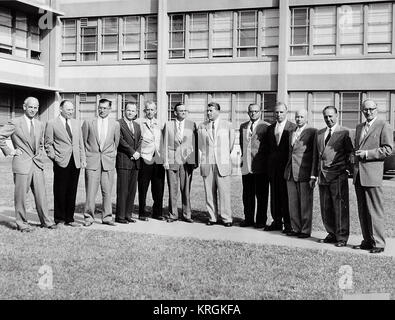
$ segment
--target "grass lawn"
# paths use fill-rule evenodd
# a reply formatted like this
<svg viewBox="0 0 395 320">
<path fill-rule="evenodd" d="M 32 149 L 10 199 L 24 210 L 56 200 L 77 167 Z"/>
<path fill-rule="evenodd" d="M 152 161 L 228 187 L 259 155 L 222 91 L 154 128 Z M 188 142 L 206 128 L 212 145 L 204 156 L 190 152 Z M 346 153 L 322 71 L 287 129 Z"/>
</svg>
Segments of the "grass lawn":
<svg viewBox="0 0 395 320">
<path fill-rule="evenodd" d="M 1 228 L 0 237 L 0 299 L 204 299 L 341 299 L 344 291 L 339 288 L 340 268 L 343 264 L 353 267 L 353 287 L 345 292 L 349 294 L 374 293 L 390 293 L 393 300 L 395 296 L 395 260 L 387 257 L 344 254 L 259 245 L 253 245 L 214 241 L 206 241 L 104 231 L 64 228 L 60 230 L 48 231 L 40 229 L 31 234 L 18 233 L 8 228 Z M 42 265 L 49 265 L 53 271 L 53 290 L 43 291 L 37 286 L 41 276 L 38 271 Z"/>
</svg>

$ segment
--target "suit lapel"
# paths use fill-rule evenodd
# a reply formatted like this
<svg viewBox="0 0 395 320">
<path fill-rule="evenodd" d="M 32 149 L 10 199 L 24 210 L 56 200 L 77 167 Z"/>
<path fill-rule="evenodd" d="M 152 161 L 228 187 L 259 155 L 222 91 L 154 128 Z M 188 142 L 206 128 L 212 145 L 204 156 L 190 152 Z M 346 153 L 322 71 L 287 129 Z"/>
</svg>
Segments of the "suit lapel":
<svg viewBox="0 0 395 320">
<path fill-rule="evenodd" d="M 72 141 L 69 136 L 66 130 L 65 125 L 60 119 L 60 115 L 56 120 L 57 124 L 57 126 L 61 128 L 60 130 L 66 138 L 67 139 L 71 142 L 72 142 Z M 72 127 L 72 122 L 70 118 L 70 123 Z"/>
<path fill-rule="evenodd" d="M 214 141 L 214 136 L 213 138 L 212 132 L 210 126 L 210 121 L 208 121 L 205 126 L 205 128 L 209 137 L 210 137 L 211 141 Z"/>
<path fill-rule="evenodd" d="M 327 129 L 323 130 L 319 133 L 317 138 L 318 140 L 318 145 L 320 149 L 320 153 L 322 153 L 324 150 L 325 149 L 324 140 L 326 130 Z"/>
<path fill-rule="evenodd" d="M 128 124 L 127 123 L 124 119 L 121 119 L 121 125 L 131 137 L 133 139 L 135 138 L 133 133 L 129 128 Z M 134 130 L 134 132 L 136 131 L 136 127 L 134 122 L 132 122 Z"/>
<path fill-rule="evenodd" d="M 35 134 L 35 150 L 37 151 L 39 146 L 39 142 L 41 137 L 41 123 L 35 119 L 32 121 L 34 122 Z"/>
<path fill-rule="evenodd" d="M 360 145 L 361 147 L 364 144 L 367 139 L 375 129 L 375 128 L 377 125 L 377 118 L 370 127 L 369 130 L 361 142 Z M 361 128 L 360 132 L 362 135 L 362 130 L 363 130 L 366 123 L 366 121 L 363 126 Z"/>
<path fill-rule="evenodd" d="M 27 143 L 32 151 L 34 150 L 33 147 L 33 143 L 35 143 L 31 141 L 30 135 L 26 121 L 24 117 L 21 117 L 21 125 L 22 131 L 25 137 L 25 139 L 27 142 Z"/>
</svg>

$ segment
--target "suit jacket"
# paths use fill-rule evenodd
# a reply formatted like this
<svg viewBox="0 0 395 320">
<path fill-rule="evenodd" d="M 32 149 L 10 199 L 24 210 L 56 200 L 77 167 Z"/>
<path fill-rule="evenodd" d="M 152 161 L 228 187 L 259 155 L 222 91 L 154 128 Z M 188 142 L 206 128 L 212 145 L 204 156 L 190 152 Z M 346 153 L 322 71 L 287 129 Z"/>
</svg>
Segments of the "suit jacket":
<svg viewBox="0 0 395 320">
<path fill-rule="evenodd" d="M 206 121 L 200 124 L 198 128 L 198 137 L 199 149 L 201 152 L 200 164 L 201 174 L 204 177 L 209 175 L 212 163 L 217 165 L 220 176 L 227 176 L 231 174 L 232 164 L 230 155 L 234 147 L 235 137 L 234 130 L 230 122 L 223 120 L 219 120 L 215 138 L 212 137 L 211 133 L 210 122 Z"/>
<path fill-rule="evenodd" d="M 370 127 L 368 132 L 362 141 L 360 142 L 361 134 L 365 124 L 364 122 L 356 126 L 355 145 L 356 150 L 367 150 L 367 158 L 361 160 L 357 157 L 355 157 L 354 170 L 354 183 L 359 172 L 361 185 L 368 187 L 377 187 L 382 185 L 383 175 L 383 169 L 384 159 L 392 153 L 393 143 L 393 134 L 390 125 L 385 121 L 376 119 Z"/>
<path fill-rule="evenodd" d="M 317 130 L 315 128 L 307 127 L 301 132 L 301 134 L 296 140 L 293 146 L 292 145 L 293 135 L 297 134 L 296 133 L 296 129 L 292 131 L 290 136 L 289 143 L 289 155 L 287 164 L 285 170 L 284 177 L 287 181 L 292 179 L 296 182 L 306 182 L 310 181 L 313 162 L 313 157 L 314 143 L 315 135 Z"/>
<path fill-rule="evenodd" d="M 120 136 L 118 148 L 118 152 L 116 158 L 116 168 L 119 169 L 136 170 L 140 168 L 140 159 L 136 160 L 130 160 L 136 151 L 137 152 L 141 153 L 141 139 L 142 139 L 140 126 L 137 122 L 133 121 L 134 134 L 129 128 L 128 125 L 124 119 L 119 119 L 120 129 Z"/>
<path fill-rule="evenodd" d="M 296 129 L 296 125 L 288 120 L 285 125 L 283 133 L 278 146 L 275 137 L 275 132 L 276 122 L 269 126 L 267 136 L 267 143 L 268 165 L 268 172 L 269 176 L 275 173 L 274 167 L 281 171 L 284 171 L 288 160 L 289 148 L 289 144 L 290 132 Z"/>
<path fill-rule="evenodd" d="M 102 150 L 99 144 L 98 119 L 94 118 L 95 119 L 85 120 L 82 127 L 82 132 L 86 154 L 86 169 L 91 170 L 96 170 L 101 169 L 105 171 L 109 171 L 115 169 L 116 156 L 120 135 L 120 123 L 112 119 L 108 119 L 108 128 L 106 137 Z"/>
<path fill-rule="evenodd" d="M 242 166 L 241 169 L 243 175 L 251 173 L 258 174 L 266 172 L 267 160 L 267 156 L 264 151 L 265 151 L 264 144 L 268 143 L 266 142 L 266 135 L 270 124 L 262 120 L 258 120 L 258 122 L 255 126 L 251 136 L 248 131 L 249 121 L 241 124 L 240 127 L 239 143 L 241 151 Z"/>
<path fill-rule="evenodd" d="M 346 173 L 346 170 L 350 170 L 350 156 L 353 150 L 353 146 L 348 129 L 337 125 L 337 126 L 326 146 L 324 145 L 326 128 L 317 131 L 314 144 L 314 153 L 312 173 L 311 175 L 319 178 L 319 182 L 328 183 L 332 181 L 341 175 Z"/>
<path fill-rule="evenodd" d="M 184 164 L 188 164 L 193 166 L 198 164 L 198 145 L 197 128 L 195 122 L 185 119 L 184 122 L 184 128 L 183 133 L 182 142 L 180 143 L 176 136 L 177 129 L 176 128 L 176 121 L 174 120 L 167 123 L 164 128 L 164 161 L 169 164 L 169 170 L 179 170 L 180 166 Z"/>
<path fill-rule="evenodd" d="M 72 140 L 69 136 L 64 125 L 58 116 L 48 122 L 45 131 L 45 147 L 47 155 L 50 159 L 58 164 L 61 168 L 66 168 L 72 156 L 74 160 L 76 168 L 81 168 L 81 162 L 86 161 L 85 150 L 82 135 L 80 120 L 70 119 L 70 124 L 72 132 Z"/>
<path fill-rule="evenodd" d="M 164 151 L 164 140 L 163 127 L 159 123 L 157 119 L 153 119 L 153 126 L 154 127 L 150 128 L 147 118 L 142 118 L 137 121 L 140 125 L 142 138 L 141 145 L 141 157 L 146 161 L 150 163 L 163 164 L 164 159 L 163 155 Z"/>
<path fill-rule="evenodd" d="M 43 150 L 44 142 L 44 135 L 45 127 L 39 120 L 33 119 L 35 138 L 34 142 L 31 140 L 26 121 L 24 116 L 22 116 L 8 122 L 8 124 L 0 128 L 0 148 L 7 157 L 12 151 L 6 144 L 6 139 L 10 137 L 13 145 L 14 149 L 19 149 L 22 153 L 21 155 L 13 157 L 12 168 L 13 173 L 20 174 L 28 174 L 33 164 L 35 164 L 38 168 L 43 169 L 44 167 L 43 162 L 44 148 Z"/>
</svg>

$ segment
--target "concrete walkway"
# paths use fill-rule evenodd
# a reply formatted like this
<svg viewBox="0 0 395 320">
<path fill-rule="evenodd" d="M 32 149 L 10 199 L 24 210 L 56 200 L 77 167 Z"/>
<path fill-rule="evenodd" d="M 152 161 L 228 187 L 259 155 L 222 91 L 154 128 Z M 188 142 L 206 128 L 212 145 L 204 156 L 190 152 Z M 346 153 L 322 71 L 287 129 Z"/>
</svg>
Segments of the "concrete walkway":
<svg viewBox="0 0 395 320">
<path fill-rule="evenodd" d="M 311 238 L 307 239 L 300 239 L 293 237 L 288 237 L 279 232 L 265 232 L 261 229 L 247 228 L 243 228 L 236 226 L 229 228 L 219 225 L 207 226 L 203 223 L 196 222 L 191 224 L 179 221 L 171 223 L 151 219 L 147 222 L 137 220 L 137 223 L 127 224 L 118 224 L 114 227 L 101 224 L 100 220 L 96 219 L 95 223 L 85 230 L 103 230 L 108 231 L 158 235 L 171 237 L 207 240 L 229 241 L 243 243 L 248 243 L 264 245 L 272 245 L 317 250 L 322 253 L 326 250 L 332 252 L 342 252 L 354 254 L 365 254 L 373 257 L 384 256 L 395 257 L 395 238 L 386 239 L 387 244 L 384 252 L 380 254 L 371 254 L 367 251 L 361 250 L 353 250 L 351 247 L 360 243 L 362 239 L 362 236 L 351 235 L 347 247 L 338 248 L 331 244 L 322 244 L 317 242 L 317 240 L 325 237 L 327 233 L 318 231 L 313 232 Z M 14 209 L 10 207 L 0 207 L 0 222 L 7 222 L 11 223 L 15 221 L 14 216 Z M 38 223 L 38 219 L 36 214 L 31 213 L 28 217 L 32 217 L 32 223 Z M 75 214 L 76 222 L 83 222 L 83 214 Z"/>
</svg>

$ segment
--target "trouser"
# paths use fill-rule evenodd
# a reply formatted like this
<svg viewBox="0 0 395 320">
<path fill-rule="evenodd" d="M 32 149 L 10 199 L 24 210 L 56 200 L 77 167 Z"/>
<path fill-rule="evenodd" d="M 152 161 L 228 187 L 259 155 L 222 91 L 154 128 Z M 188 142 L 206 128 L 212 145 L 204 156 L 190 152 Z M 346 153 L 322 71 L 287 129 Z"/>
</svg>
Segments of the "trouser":
<svg viewBox="0 0 395 320">
<path fill-rule="evenodd" d="M 206 198 L 206 204 L 208 213 L 210 217 L 210 222 L 216 222 L 218 217 L 222 220 L 223 223 L 231 223 L 232 221 L 231 203 L 230 184 L 230 176 L 220 176 L 217 165 L 212 163 L 211 167 L 210 172 L 207 176 L 203 177 L 204 187 Z"/>
<path fill-rule="evenodd" d="M 250 223 L 254 223 L 255 211 L 255 207 L 257 208 L 256 213 L 256 224 L 261 224 L 265 225 L 267 220 L 268 195 L 269 189 L 269 181 L 267 175 L 262 173 L 256 174 L 250 173 L 242 176 L 243 194 L 243 202 L 244 210 L 245 222 Z"/>
<path fill-rule="evenodd" d="M 326 184 L 320 184 L 319 189 L 321 209 L 321 213 L 324 226 L 329 235 L 334 236 L 337 241 L 348 241 L 349 235 L 349 197 L 348 176 L 345 174 Z"/>
<path fill-rule="evenodd" d="M 284 223 L 284 229 L 291 229 L 289 212 L 287 186 L 286 181 L 284 178 L 284 169 L 278 168 L 268 168 L 273 171 L 270 176 L 270 200 L 271 214 L 273 219 L 273 223 L 279 227 L 281 227 Z"/>
<path fill-rule="evenodd" d="M 289 204 L 289 209 L 291 225 L 293 231 L 298 233 L 302 233 L 311 235 L 312 229 L 313 196 L 313 190 L 310 186 L 309 182 L 296 182 L 293 180 L 288 180 L 287 185 Z"/>
<path fill-rule="evenodd" d="M 117 169 L 117 188 L 116 211 L 116 218 L 123 220 L 126 218 L 132 218 L 132 215 L 134 207 L 135 196 L 137 188 L 137 181 L 139 170 L 129 169 Z"/>
<path fill-rule="evenodd" d="M 382 200 L 383 198 L 383 192 L 382 187 L 367 187 L 361 186 L 359 174 L 356 179 L 355 188 L 358 205 L 358 211 L 362 234 L 365 243 L 379 248 L 385 248 L 384 223 L 384 209 Z"/>
<path fill-rule="evenodd" d="M 139 217 L 145 217 L 149 215 L 146 211 L 146 199 L 148 188 L 151 182 L 151 190 L 153 201 L 152 217 L 163 217 L 163 199 L 164 189 L 165 175 L 165 171 L 162 164 L 148 164 L 143 160 L 141 163 L 141 167 L 139 171 L 138 178 L 139 207 Z"/>
<path fill-rule="evenodd" d="M 85 169 L 86 200 L 84 213 L 84 217 L 85 221 L 90 222 L 94 222 L 95 205 L 95 201 L 98 190 L 100 185 L 103 200 L 102 221 L 107 222 L 112 221 L 112 203 L 111 199 L 114 180 L 115 169 L 106 171 L 100 169 L 94 170 Z"/>
<path fill-rule="evenodd" d="M 48 208 L 43 170 L 33 164 L 28 174 L 14 174 L 14 182 L 15 186 L 14 195 L 15 212 L 17 228 L 22 229 L 28 227 L 26 211 L 26 196 L 30 188 L 31 189 L 34 197 L 36 208 L 41 225 L 42 226 L 47 227 L 54 224 L 53 220 L 50 218 Z"/>
<path fill-rule="evenodd" d="M 72 155 L 68 164 L 67 167 L 63 168 L 57 165 L 55 161 L 53 165 L 54 177 L 53 187 L 54 199 L 54 218 L 56 223 L 61 222 L 69 223 L 74 221 L 74 216 L 76 197 L 77 192 L 80 169 L 77 169 L 74 162 L 73 155 Z"/>
<path fill-rule="evenodd" d="M 193 168 L 190 164 L 184 164 L 179 166 L 178 170 L 166 170 L 169 193 L 169 217 L 172 219 L 178 219 L 178 208 L 177 204 L 178 196 L 178 190 L 180 189 L 181 193 L 182 207 L 182 214 L 184 219 L 191 219 L 191 212 L 190 193 L 192 180 Z"/>
</svg>

